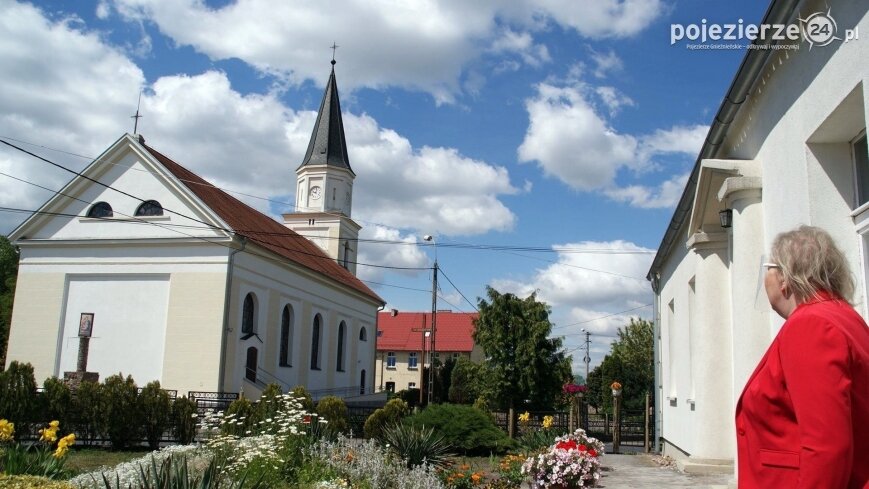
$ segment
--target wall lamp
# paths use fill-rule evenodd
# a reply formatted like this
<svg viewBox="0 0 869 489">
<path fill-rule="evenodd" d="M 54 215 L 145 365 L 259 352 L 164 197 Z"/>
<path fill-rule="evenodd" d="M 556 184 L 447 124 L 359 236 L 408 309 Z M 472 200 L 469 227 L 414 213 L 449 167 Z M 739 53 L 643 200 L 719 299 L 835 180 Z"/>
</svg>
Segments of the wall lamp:
<svg viewBox="0 0 869 489">
<path fill-rule="evenodd" d="M 733 223 L 733 213 L 732 209 L 727 209 L 719 211 L 719 216 L 720 224 L 722 228 L 731 228 Z"/>
</svg>

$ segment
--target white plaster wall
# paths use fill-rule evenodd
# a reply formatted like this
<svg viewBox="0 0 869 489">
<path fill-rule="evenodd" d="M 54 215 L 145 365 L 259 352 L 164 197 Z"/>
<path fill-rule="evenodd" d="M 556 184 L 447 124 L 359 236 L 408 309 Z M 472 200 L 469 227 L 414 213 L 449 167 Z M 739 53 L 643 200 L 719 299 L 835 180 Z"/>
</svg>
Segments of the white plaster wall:
<svg viewBox="0 0 869 489">
<path fill-rule="evenodd" d="M 59 367 L 55 374 L 61 378 L 66 371 L 75 371 L 79 347 L 78 328 L 81 313 L 94 313 L 93 334 L 90 343 L 87 367 L 89 371 L 99 373 L 101 380 L 112 374 L 132 375 L 139 385 L 162 378 L 169 286 L 169 276 L 164 274 L 113 274 L 109 275 L 67 275 L 65 310 L 63 315 L 60 342 Z"/>
<path fill-rule="evenodd" d="M 237 391 L 243 382 L 244 350 L 255 343 L 260 349 L 259 366 L 288 387 L 301 384 L 312 390 L 330 389 L 359 386 L 361 370 L 365 368 L 367 389 L 374 385 L 375 320 L 378 305 L 371 299 L 298 266 L 264 258 L 265 250 L 236 254 L 233 278 L 230 333 L 227 345 L 227 365 L 225 391 Z M 286 303 L 292 304 L 294 309 L 293 367 L 278 367 L 281 311 Z M 244 341 L 240 340 L 241 307 L 245 294 L 253 289 L 260 300 L 258 327 L 263 344 L 254 337 Z M 310 370 L 311 330 L 316 313 L 322 317 L 321 334 L 321 370 Z M 344 372 L 337 371 L 337 332 L 341 320 L 347 324 Z M 358 342 L 358 331 L 363 324 L 368 331 L 368 341 Z M 268 375 L 261 379 L 269 383 Z"/>
<path fill-rule="evenodd" d="M 71 239 L 172 238 L 185 238 L 189 236 L 214 237 L 222 234 L 208 226 L 209 218 L 194 206 L 178 189 L 168 182 L 164 169 L 151 165 L 147 156 L 126 146 L 114 154 L 105 155 L 106 160 L 96 165 L 90 177 L 104 184 L 146 200 L 157 200 L 164 207 L 164 217 L 133 217 L 141 201 L 108 188 L 85 181 L 71 189 L 79 200 L 68 199 L 56 212 L 82 216 L 77 218 L 58 217 L 45 222 L 27 237 L 35 239 Z M 112 206 L 114 214 L 113 219 L 94 219 L 85 217 L 92 203 L 104 201 Z"/>
<path fill-rule="evenodd" d="M 728 136 L 716 158 L 753 160 L 761 166 L 759 173 L 763 179 L 762 204 L 733 203 L 736 213 L 732 232 L 730 290 L 734 320 L 751 322 L 749 331 L 743 331 L 747 324 L 733 325 L 732 384 L 718 386 L 732 401 L 721 403 L 720 409 L 730 415 L 750 373 L 783 322 L 777 315 L 768 313 L 763 296 L 752 302 L 746 290 L 757 291 L 760 250 L 767 251 L 776 234 L 803 224 L 818 225 L 828 230 L 843 249 L 853 269 L 857 285 L 858 310 L 866 315 L 864 299 L 866 268 L 857 229 L 850 215 L 853 210 L 853 169 L 847 143 L 866 128 L 869 43 L 862 40 L 809 49 L 805 43 L 799 51 L 773 52 L 755 87 L 728 131 Z M 709 423 L 714 413 L 700 417 L 682 402 L 684 384 L 688 381 L 685 362 L 699 351 L 686 352 L 679 335 L 685 328 L 679 313 L 688 299 L 689 281 L 697 272 L 696 259 L 678 242 L 663 266 L 658 304 L 660 313 L 662 362 L 662 437 L 686 453 L 697 452 L 697 441 L 692 442 L 690 434 Z M 841 32 L 857 27 L 861 32 L 869 32 L 866 2 L 810 1 L 799 7 L 801 15 L 829 9 Z M 675 343 L 668 336 L 668 302 L 676 300 Z M 671 381 L 675 382 L 676 405 L 667 402 Z M 720 434 L 732 445 L 730 430 Z M 670 343 L 676 344 L 676 352 L 670 352 Z M 750 231 L 739 235 L 737 228 Z M 750 266 L 749 261 L 758 261 L 758 266 Z M 736 456 L 730 447 L 729 459 Z"/>
<path fill-rule="evenodd" d="M 95 336 L 90 345 L 89 370 L 100 372 L 101 378 L 116 373 L 132 374 L 140 386 L 151 380 L 160 380 L 164 388 L 178 390 L 183 394 L 190 390 L 218 391 L 219 358 L 226 271 L 227 248 L 199 242 L 190 245 L 142 246 L 112 246 L 106 245 L 66 246 L 22 244 L 8 359 L 33 363 L 37 381 L 74 369 L 79 341 L 69 338 L 77 333 L 65 330 L 77 324 L 80 312 L 95 312 Z"/>
</svg>

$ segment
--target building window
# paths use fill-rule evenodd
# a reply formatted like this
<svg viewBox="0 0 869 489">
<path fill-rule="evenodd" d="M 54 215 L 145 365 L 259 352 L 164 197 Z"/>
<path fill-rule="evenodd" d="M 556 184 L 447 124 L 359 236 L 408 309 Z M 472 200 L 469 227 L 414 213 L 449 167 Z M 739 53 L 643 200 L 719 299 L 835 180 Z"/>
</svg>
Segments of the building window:
<svg viewBox="0 0 869 489">
<path fill-rule="evenodd" d="M 281 336 L 280 351 L 279 366 L 291 366 L 292 362 L 293 339 L 294 329 L 294 315 L 292 307 L 290 305 L 286 305 L 282 312 L 281 325 Z"/>
<path fill-rule="evenodd" d="M 408 385 L 408 389 L 415 389 L 416 387 L 416 382 L 409 382 Z"/>
<path fill-rule="evenodd" d="M 311 359 L 310 369 L 319 370 L 320 368 L 321 335 L 321 317 L 318 313 L 314 318 L 312 330 Z"/>
<path fill-rule="evenodd" d="M 387 359 L 386 357 L 387 362 L 386 367 L 389 368 L 395 368 L 396 366 L 396 357 L 395 352 L 387 352 Z"/>
<path fill-rule="evenodd" d="M 257 379 L 257 363 L 258 351 L 256 347 L 249 347 L 246 352 L 245 378 L 250 381 L 255 383 Z"/>
<path fill-rule="evenodd" d="M 452 354 L 452 358 L 457 360 L 460 356 L 460 354 L 459 352 L 455 352 L 453 353 Z"/>
<path fill-rule="evenodd" d="M 857 183 L 857 195 L 858 201 L 856 207 L 858 207 L 869 202 L 869 148 L 867 148 L 867 135 L 864 134 L 853 142 L 852 147 L 853 157 L 856 171 Z"/>
<path fill-rule="evenodd" d="M 255 334 L 256 312 L 256 299 L 253 293 L 248 293 L 245 297 L 243 304 L 242 317 L 242 326 L 241 331 L 243 335 L 251 335 Z"/>
<path fill-rule="evenodd" d="M 385 388 L 387 392 L 395 392 L 395 382 L 386 382 L 385 384 Z"/>
<path fill-rule="evenodd" d="M 349 256 L 350 252 L 350 246 L 348 241 L 345 241 L 344 245 L 342 266 L 346 269 L 348 269 Z"/>
<path fill-rule="evenodd" d="M 163 209 L 161 205 L 158 201 L 154 200 L 149 200 L 142 203 L 137 209 L 134 216 L 163 216 Z"/>
<path fill-rule="evenodd" d="M 366 390 L 366 370 L 362 368 L 360 376 L 360 395 L 364 395 Z"/>
<path fill-rule="evenodd" d="M 344 361 L 344 348 L 346 332 L 346 324 L 343 320 L 339 325 L 338 334 L 337 356 L 336 367 L 336 371 L 343 372 L 345 368 Z"/>
<path fill-rule="evenodd" d="M 88 210 L 87 217 L 94 218 L 109 218 L 113 217 L 113 210 L 111 206 L 106 202 L 97 202 Z"/>
<path fill-rule="evenodd" d="M 359 336 L 359 340 L 362 341 L 367 341 L 367 332 L 365 327 L 363 327 L 360 329 Z"/>
<path fill-rule="evenodd" d="M 408 355 L 408 368 L 412 369 L 416 369 L 417 367 L 418 360 L 417 356 L 417 352 L 410 352 Z"/>
</svg>

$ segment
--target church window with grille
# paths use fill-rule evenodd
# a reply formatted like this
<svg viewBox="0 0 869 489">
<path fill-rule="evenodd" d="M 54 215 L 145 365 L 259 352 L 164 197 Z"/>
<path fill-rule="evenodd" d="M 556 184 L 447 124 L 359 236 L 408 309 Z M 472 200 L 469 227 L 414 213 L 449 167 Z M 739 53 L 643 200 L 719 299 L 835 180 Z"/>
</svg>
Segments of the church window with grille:
<svg viewBox="0 0 869 489">
<path fill-rule="evenodd" d="M 108 218 L 113 217 L 113 210 L 110 204 L 106 202 L 97 202 L 90 208 L 87 214 L 87 217 L 94 218 Z"/>
<path fill-rule="evenodd" d="M 140 216 L 146 217 L 151 216 L 163 216 L 163 207 L 158 201 L 154 200 L 148 200 L 144 202 L 136 209 L 135 216 L 139 217 Z"/>
</svg>

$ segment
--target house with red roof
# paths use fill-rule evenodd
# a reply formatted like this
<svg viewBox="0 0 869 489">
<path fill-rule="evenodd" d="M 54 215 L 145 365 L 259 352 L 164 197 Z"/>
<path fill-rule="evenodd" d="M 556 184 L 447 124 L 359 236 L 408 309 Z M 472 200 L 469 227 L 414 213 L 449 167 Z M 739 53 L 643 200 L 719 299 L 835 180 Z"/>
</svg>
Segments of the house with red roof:
<svg viewBox="0 0 869 489">
<path fill-rule="evenodd" d="M 374 391 L 377 312 L 386 302 L 354 275 L 358 226 L 349 216 L 354 174 L 348 161 L 333 68 L 305 158 L 297 170 L 297 214 L 285 214 L 283 224 L 236 199 L 149 145 L 140 135 L 125 134 L 8 236 L 22 251 L 6 361 L 31 362 L 38 382 L 52 376 L 89 372 L 101 378 L 118 373 L 132 376 L 140 387 L 157 379 L 166 390 L 240 392 L 255 398 L 267 383 L 278 383 L 285 390 L 300 384 L 311 390 L 347 396 Z M 310 231 L 317 240 L 303 236 Z"/>
<path fill-rule="evenodd" d="M 376 373 L 376 389 L 394 392 L 422 386 L 423 366 L 430 363 L 432 356 L 432 339 L 431 332 L 432 314 L 428 312 L 393 312 L 378 313 Z M 464 313 L 441 310 L 436 314 L 433 358 L 443 362 L 448 358 L 466 358 L 478 363 L 483 360 L 483 350 L 473 341 L 474 322 L 479 315 L 475 313 Z"/>
</svg>

